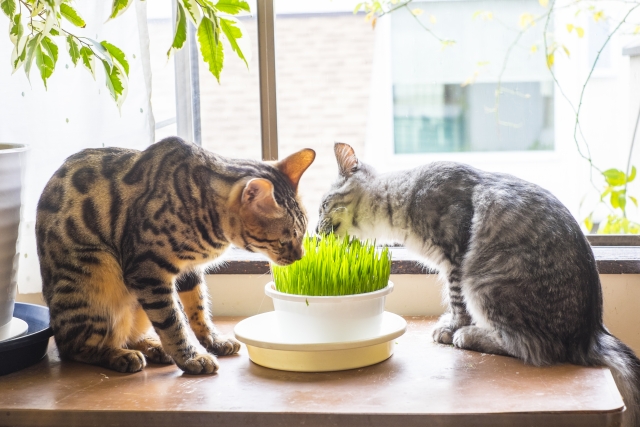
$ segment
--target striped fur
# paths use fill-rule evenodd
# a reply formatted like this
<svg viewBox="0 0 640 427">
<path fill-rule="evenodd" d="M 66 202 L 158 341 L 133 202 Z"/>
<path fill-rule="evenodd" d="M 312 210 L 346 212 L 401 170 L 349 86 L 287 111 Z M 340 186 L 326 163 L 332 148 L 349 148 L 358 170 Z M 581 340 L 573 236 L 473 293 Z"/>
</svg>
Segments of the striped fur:
<svg viewBox="0 0 640 427">
<path fill-rule="evenodd" d="M 203 273 L 231 245 L 264 254 L 279 265 L 290 264 L 302 256 L 301 240 L 308 222 L 296 195 L 298 180 L 316 156 L 312 150 L 303 150 L 275 164 L 222 158 L 177 138 L 168 138 L 142 151 L 114 148 L 84 150 L 68 158 L 46 185 L 38 204 L 36 229 L 44 296 L 50 310 L 51 322 L 60 354 L 64 357 L 83 362 L 102 365 L 121 372 L 135 372 L 144 368 L 146 362 L 175 363 L 186 372 L 194 374 L 215 372 L 219 367 L 215 355 L 235 354 L 240 348 L 238 341 L 218 335 L 211 320 L 210 305 Z M 148 335 L 152 325 L 158 337 Z"/>
<path fill-rule="evenodd" d="M 633 351 L 609 333 L 603 323 L 602 291 L 593 252 L 573 216 L 554 196 L 542 188 L 509 175 L 484 172 L 460 163 L 437 162 L 410 170 L 380 174 L 358 160 L 352 148 L 345 144 L 335 144 L 340 175 L 324 198 L 320 210 L 319 230 L 401 243 L 422 257 L 427 264 L 438 269 L 446 285 L 445 291 L 449 309 L 440 319 L 433 332 L 433 339 L 437 342 L 480 352 L 513 356 L 537 366 L 566 362 L 581 365 L 606 365 L 611 369 L 625 401 L 624 426 L 640 426 L 640 362 Z"/>
</svg>

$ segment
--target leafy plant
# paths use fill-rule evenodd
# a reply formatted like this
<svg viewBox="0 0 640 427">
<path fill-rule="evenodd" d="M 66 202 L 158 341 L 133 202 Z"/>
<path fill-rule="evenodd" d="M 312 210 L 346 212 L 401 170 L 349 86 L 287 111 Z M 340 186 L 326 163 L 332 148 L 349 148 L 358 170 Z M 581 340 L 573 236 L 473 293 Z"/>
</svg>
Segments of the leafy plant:
<svg viewBox="0 0 640 427">
<path fill-rule="evenodd" d="M 348 237 L 340 238 L 330 234 L 321 238 L 305 236 L 303 243 L 305 255 L 302 259 L 288 266 L 278 266 L 272 265 L 272 273 L 277 290 L 284 293 L 313 296 L 333 296 L 357 294 L 372 292 L 386 287 L 390 276 L 391 258 L 388 248 L 376 249 L 375 243 L 365 242 Z"/>
<path fill-rule="evenodd" d="M 541 8 L 535 13 L 526 12 L 519 15 L 517 23 L 501 22 L 497 20 L 492 12 L 487 10 L 477 10 L 471 18 L 487 21 L 495 20 L 504 27 L 515 30 L 512 41 L 506 51 L 498 78 L 493 111 L 498 124 L 503 124 L 501 119 L 500 98 L 503 93 L 502 84 L 503 76 L 512 53 L 516 47 L 525 48 L 519 44 L 523 35 L 539 23 L 543 27 L 541 43 L 535 44 L 528 49 L 532 55 L 539 51 L 539 46 L 543 47 L 543 60 L 560 94 L 568 104 L 575 115 L 573 138 L 578 153 L 589 165 L 591 178 L 595 172 L 604 176 L 605 184 L 603 191 L 592 181 L 600 196 L 599 204 L 604 204 L 609 210 L 606 220 L 598 225 L 593 222 L 594 210 L 583 220 L 588 231 L 604 234 L 640 234 L 640 224 L 628 219 L 627 214 L 628 200 L 638 207 L 638 200 L 627 193 L 627 184 L 635 179 L 635 167 L 630 170 L 630 162 L 640 118 L 639 112 L 629 150 L 626 172 L 614 168 L 603 171 L 596 166 L 580 122 L 580 116 L 586 89 L 602 53 L 610 42 L 613 35 L 624 30 L 632 34 L 640 34 L 640 25 L 629 21 L 631 14 L 640 7 L 640 1 L 634 0 L 624 1 L 620 7 L 622 17 L 616 20 L 606 12 L 607 3 L 585 0 L 573 0 L 569 3 L 555 0 L 537 0 Z M 571 100 L 558 80 L 554 69 L 558 55 L 563 55 L 570 59 L 571 53 L 567 46 L 556 41 L 557 35 L 550 27 L 552 17 L 560 13 L 566 14 L 569 8 L 575 10 L 574 19 L 583 13 L 595 22 L 610 20 L 613 28 L 599 48 L 581 89 L 577 105 Z M 455 44 L 455 40 L 446 40 L 438 36 L 432 27 L 437 21 L 436 16 L 430 15 L 427 24 L 418 17 L 425 16 L 425 10 L 412 7 L 415 0 L 366 0 L 356 6 L 354 12 L 365 10 L 365 19 L 375 27 L 377 19 L 401 9 L 409 11 L 419 26 L 446 47 Z M 584 38 L 586 30 L 577 23 L 567 23 L 564 30 L 580 39 Z M 473 74 L 462 86 L 474 83 L 479 73 L 477 68 Z"/>
<path fill-rule="evenodd" d="M 57 64 L 59 49 L 58 43 L 63 42 L 75 67 L 80 63 L 95 77 L 96 68 L 103 68 L 106 86 L 119 109 L 126 98 L 128 83 L 129 65 L 125 54 L 120 48 L 105 40 L 99 42 L 88 37 L 78 36 L 62 24 L 66 22 L 77 28 L 85 28 L 86 22 L 72 6 L 72 0 L 0 0 L 0 8 L 10 19 L 9 35 L 14 47 L 11 58 L 13 72 L 22 67 L 29 79 L 31 68 L 35 62 L 45 87 Z M 251 9 L 245 0 L 218 0 L 215 4 L 210 0 L 176 0 L 176 22 L 174 38 L 168 54 L 183 47 L 187 39 L 187 21 L 192 22 L 197 29 L 197 37 L 203 59 L 208 65 L 210 71 L 219 81 L 224 62 L 224 52 L 222 40 L 226 39 L 237 56 L 248 65 L 245 53 L 247 47 L 242 39 L 244 32 L 239 21 L 231 16 Z M 112 0 L 112 11 L 108 19 L 113 19 L 125 12 L 134 0 Z"/>
<path fill-rule="evenodd" d="M 605 189 L 601 192 L 598 204 L 603 204 L 608 208 L 609 212 L 606 219 L 599 224 L 595 224 L 593 219 L 594 213 L 593 211 L 585 218 L 584 223 L 589 232 L 603 234 L 640 234 L 640 224 L 627 218 L 627 209 L 629 201 L 638 207 L 638 200 L 634 197 L 627 194 L 627 184 L 633 181 L 636 177 L 637 167 L 633 166 L 629 175 L 622 171 L 614 168 L 601 172 L 605 182 Z"/>
</svg>

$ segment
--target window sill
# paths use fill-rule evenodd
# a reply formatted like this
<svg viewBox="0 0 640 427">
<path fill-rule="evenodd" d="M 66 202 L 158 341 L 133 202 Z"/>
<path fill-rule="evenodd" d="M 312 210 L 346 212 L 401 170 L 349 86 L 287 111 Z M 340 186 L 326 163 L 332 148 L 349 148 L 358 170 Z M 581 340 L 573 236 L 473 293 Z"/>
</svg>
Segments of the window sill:
<svg viewBox="0 0 640 427">
<path fill-rule="evenodd" d="M 174 365 L 149 364 L 142 373 L 122 374 L 91 365 L 61 360 L 52 338 L 47 356 L 37 364 L 22 371 L 2 377 L 2 392 L 0 396 L 0 424 L 13 426 L 124 425 L 166 427 L 185 425 L 239 425 L 271 427 L 293 425 L 350 427 L 355 426 L 443 426 L 479 425 L 492 426 L 543 425 L 547 427 L 620 425 L 624 405 L 607 368 L 559 365 L 542 368 L 524 365 L 517 359 L 458 350 L 431 342 L 430 333 L 436 318 L 408 317 L 406 334 L 394 340 L 395 352 L 387 361 L 369 367 L 335 372 L 312 373 L 280 371 L 261 367 L 251 362 L 243 345 L 238 355 L 219 358 L 220 374 L 199 376 L 185 375 Z M 222 333 L 230 333 L 240 318 L 215 318 L 216 324 Z"/>
<path fill-rule="evenodd" d="M 640 246 L 594 246 L 593 249 L 598 269 L 600 274 L 640 274 Z M 233 248 L 225 257 L 226 263 L 209 272 L 211 274 L 250 274 L 261 275 L 270 273 L 269 263 L 264 256 Z M 392 265 L 391 274 L 437 274 L 437 271 L 428 269 L 418 262 L 418 257 L 412 254 L 405 248 L 391 248 L 393 262 Z"/>
</svg>

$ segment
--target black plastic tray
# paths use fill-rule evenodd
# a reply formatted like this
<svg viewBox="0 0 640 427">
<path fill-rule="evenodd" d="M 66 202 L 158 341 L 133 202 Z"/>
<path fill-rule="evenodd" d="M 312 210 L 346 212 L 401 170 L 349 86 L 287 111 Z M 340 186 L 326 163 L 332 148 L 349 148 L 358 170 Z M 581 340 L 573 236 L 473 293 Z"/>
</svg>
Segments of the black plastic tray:
<svg viewBox="0 0 640 427">
<path fill-rule="evenodd" d="M 36 363 L 44 357 L 47 351 L 49 339 L 53 334 L 52 330 L 49 325 L 49 311 L 47 307 L 32 304 L 16 302 L 13 316 L 23 320 L 28 324 L 28 330 L 26 335 L 0 342 L 0 375 L 5 375 L 23 369 Z"/>
</svg>

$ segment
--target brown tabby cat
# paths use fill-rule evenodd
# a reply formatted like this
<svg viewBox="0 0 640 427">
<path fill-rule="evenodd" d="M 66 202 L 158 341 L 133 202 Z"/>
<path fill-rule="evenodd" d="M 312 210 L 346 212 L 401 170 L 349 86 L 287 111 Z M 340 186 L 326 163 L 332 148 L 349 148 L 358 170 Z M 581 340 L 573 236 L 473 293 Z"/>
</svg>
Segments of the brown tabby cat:
<svg viewBox="0 0 640 427">
<path fill-rule="evenodd" d="M 47 184 L 38 204 L 36 229 L 44 296 L 50 310 L 51 324 L 61 356 L 86 363 L 97 364 L 122 372 L 135 372 L 144 369 L 147 360 L 158 363 L 175 363 L 188 374 L 214 373 L 219 368 L 215 355 L 235 354 L 241 346 L 235 339 L 220 337 L 211 321 L 204 270 L 232 244 L 250 251 L 262 252 L 278 265 L 287 265 L 301 258 L 303 251 L 301 244 L 308 220 L 296 196 L 298 181 L 316 157 L 312 149 L 304 149 L 274 164 L 245 160 L 234 160 L 215 155 L 177 138 L 167 138 L 142 151 L 118 148 L 88 149 L 69 157 Z M 151 324 L 161 341 L 146 335 Z M 187 325 L 191 327 L 202 347 L 195 340 Z"/>
</svg>

